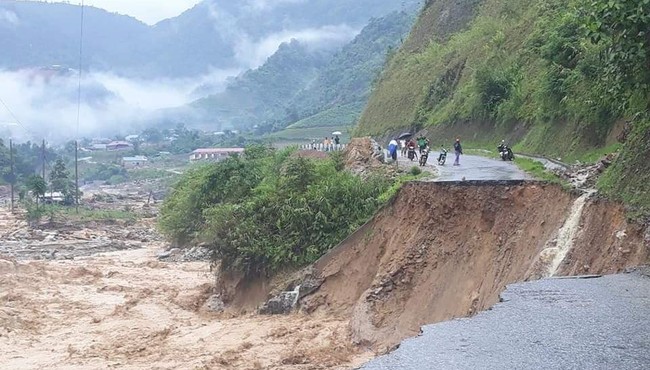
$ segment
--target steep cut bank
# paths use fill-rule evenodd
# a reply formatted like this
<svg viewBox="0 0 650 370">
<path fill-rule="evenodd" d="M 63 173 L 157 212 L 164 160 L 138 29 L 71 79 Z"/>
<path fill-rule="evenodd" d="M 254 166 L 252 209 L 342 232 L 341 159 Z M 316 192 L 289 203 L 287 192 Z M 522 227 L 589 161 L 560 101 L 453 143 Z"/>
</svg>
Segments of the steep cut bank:
<svg viewBox="0 0 650 370">
<path fill-rule="evenodd" d="M 350 327 L 355 341 L 382 351 L 390 348 L 406 337 L 417 335 L 422 325 L 472 315 L 493 305 L 507 284 L 554 275 L 615 273 L 648 262 L 648 240 L 643 227 L 628 223 L 622 206 L 593 197 L 568 193 L 557 186 L 531 182 L 461 182 L 457 183 L 412 183 L 405 185 L 396 198 L 372 220 L 315 264 L 312 275 L 322 282 L 318 290 L 302 299 L 300 308 L 307 312 L 321 312 L 350 318 Z"/>
</svg>

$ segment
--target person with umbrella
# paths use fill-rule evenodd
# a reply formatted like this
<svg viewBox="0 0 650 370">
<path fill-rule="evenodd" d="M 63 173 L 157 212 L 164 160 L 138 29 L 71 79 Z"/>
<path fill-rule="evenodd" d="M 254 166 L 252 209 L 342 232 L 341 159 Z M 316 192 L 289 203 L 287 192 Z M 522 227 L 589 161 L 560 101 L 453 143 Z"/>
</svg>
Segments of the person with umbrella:
<svg viewBox="0 0 650 370">
<path fill-rule="evenodd" d="M 331 134 L 334 135 L 334 138 L 333 138 L 335 146 L 335 150 L 337 150 L 339 149 L 340 141 L 339 135 L 343 135 L 342 134 L 340 131 L 336 131 Z"/>
</svg>

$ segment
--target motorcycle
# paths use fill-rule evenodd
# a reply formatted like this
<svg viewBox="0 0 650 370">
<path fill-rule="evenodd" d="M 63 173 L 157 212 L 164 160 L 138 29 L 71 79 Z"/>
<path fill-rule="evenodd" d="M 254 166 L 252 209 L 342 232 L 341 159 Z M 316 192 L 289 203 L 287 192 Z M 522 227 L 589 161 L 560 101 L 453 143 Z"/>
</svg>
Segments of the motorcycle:
<svg viewBox="0 0 650 370">
<path fill-rule="evenodd" d="M 419 161 L 420 166 L 424 166 L 427 164 L 428 158 L 429 150 L 425 148 L 425 149 L 422 150 Z"/>
<path fill-rule="evenodd" d="M 498 148 L 500 155 L 501 159 L 504 161 L 513 161 L 515 157 L 511 149 L 507 146 L 499 146 Z"/>
<path fill-rule="evenodd" d="M 445 150 L 443 150 L 440 155 L 438 159 L 438 164 L 442 166 L 445 164 L 447 155 L 447 151 Z"/>
<path fill-rule="evenodd" d="M 409 146 L 408 151 L 408 159 L 412 161 L 415 159 L 416 153 L 415 147 L 411 146 Z"/>
</svg>

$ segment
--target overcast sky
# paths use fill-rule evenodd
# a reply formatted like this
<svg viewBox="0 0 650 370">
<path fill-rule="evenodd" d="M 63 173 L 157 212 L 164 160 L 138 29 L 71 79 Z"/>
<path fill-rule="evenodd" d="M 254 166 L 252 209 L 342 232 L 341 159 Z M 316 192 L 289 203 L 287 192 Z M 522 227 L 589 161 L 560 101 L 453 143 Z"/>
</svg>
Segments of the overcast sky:
<svg viewBox="0 0 650 370">
<path fill-rule="evenodd" d="M 159 21 L 168 18 L 177 16 L 202 0 L 84 0 L 84 4 L 102 8 L 112 12 L 116 12 L 129 15 L 149 24 L 154 24 Z M 48 0 L 51 2 L 65 2 L 73 4 L 80 4 L 82 0 Z"/>
</svg>

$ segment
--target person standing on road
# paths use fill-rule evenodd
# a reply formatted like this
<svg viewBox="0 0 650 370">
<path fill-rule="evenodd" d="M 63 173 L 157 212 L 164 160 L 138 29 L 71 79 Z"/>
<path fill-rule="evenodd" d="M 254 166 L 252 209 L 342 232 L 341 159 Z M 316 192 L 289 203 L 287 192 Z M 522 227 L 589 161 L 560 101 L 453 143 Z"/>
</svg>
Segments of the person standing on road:
<svg viewBox="0 0 650 370">
<path fill-rule="evenodd" d="M 407 141 L 404 139 L 399 140 L 401 151 L 401 156 L 404 157 L 406 156 L 407 152 Z"/>
<path fill-rule="evenodd" d="M 461 145 L 460 138 L 457 138 L 455 143 L 454 144 L 455 155 L 456 155 L 455 161 L 453 165 L 455 166 L 459 166 L 460 165 L 459 160 L 460 160 L 460 156 L 463 154 Z"/>
<path fill-rule="evenodd" d="M 397 163 L 397 156 L 398 144 L 397 140 L 393 139 L 394 140 L 391 140 L 388 147 L 389 151 L 389 154 L 392 160 L 396 163 Z"/>
</svg>

